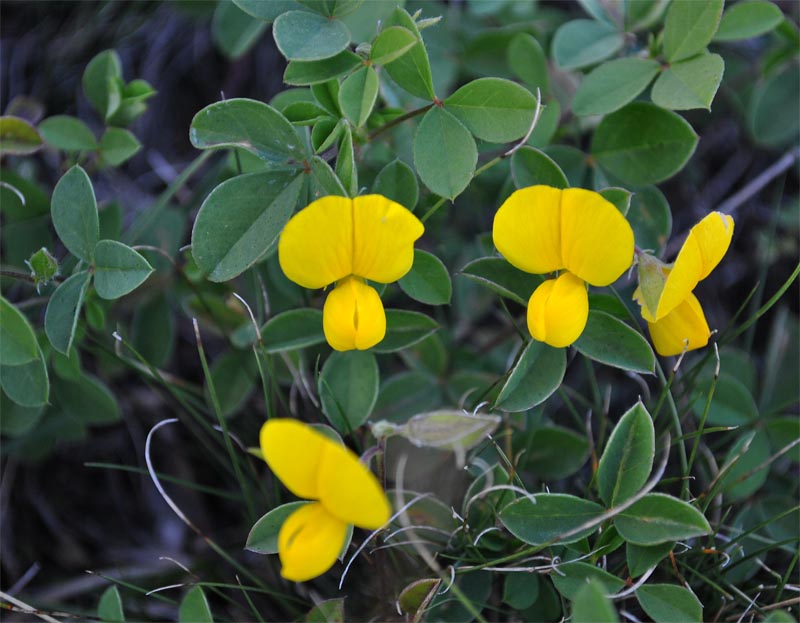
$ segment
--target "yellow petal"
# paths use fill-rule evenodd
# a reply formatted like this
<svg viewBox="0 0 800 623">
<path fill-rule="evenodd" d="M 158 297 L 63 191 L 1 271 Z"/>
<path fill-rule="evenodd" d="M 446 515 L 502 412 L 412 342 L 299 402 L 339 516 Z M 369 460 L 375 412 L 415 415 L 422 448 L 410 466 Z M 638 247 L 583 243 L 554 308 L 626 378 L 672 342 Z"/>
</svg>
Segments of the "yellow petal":
<svg viewBox="0 0 800 623">
<path fill-rule="evenodd" d="M 321 503 L 311 503 L 300 507 L 285 520 L 278 534 L 278 551 L 282 566 L 281 575 L 288 580 L 300 582 L 312 579 L 326 572 L 336 561 L 343 547 L 347 531 L 347 524 L 329 513 Z"/>
<path fill-rule="evenodd" d="M 260 433 L 260 444 L 263 456 L 272 471 L 293 494 L 299 497 L 313 499 L 319 498 L 318 481 L 319 466 L 323 456 L 323 451 L 327 443 L 331 443 L 325 437 L 308 426 L 296 420 L 281 418 L 276 418 L 267 421 L 262 427 Z"/>
<path fill-rule="evenodd" d="M 312 289 L 320 288 L 335 282 L 353 273 L 353 238 L 352 199 L 335 196 L 327 196 L 313 202 L 293 216 L 286 225 L 281 235 L 278 248 L 279 262 L 284 273 L 289 279 L 304 287 Z"/>
<path fill-rule="evenodd" d="M 349 277 L 339 282 L 326 299 L 323 310 L 323 328 L 326 339 L 330 346 L 336 350 L 343 351 L 355 349 L 364 350 L 372 347 L 383 339 L 386 329 L 386 318 L 381 300 L 375 289 L 365 284 L 360 278 Z"/>
<path fill-rule="evenodd" d="M 535 274 L 547 273 L 563 268 L 561 253 L 561 190 L 546 186 L 532 186 L 515 191 L 500 207 L 495 216 L 493 226 L 493 240 L 496 247 L 506 260 L 519 269 Z"/>
<path fill-rule="evenodd" d="M 651 338 L 658 354 L 662 356 L 678 355 L 683 352 L 697 349 L 706 346 L 711 333 L 698 299 L 691 292 L 685 300 L 678 305 L 668 314 L 656 322 L 648 322 Z"/>
<path fill-rule="evenodd" d="M 699 281 L 707 277 L 723 258 L 729 247 L 733 235 L 734 225 L 732 217 L 718 212 L 711 212 L 693 227 L 680 251 L 666 280 L 655 315 L 656 319 L 660 320 L 687 298 Z"/>
<path fill-rule="evenodd" d="M 631 226 L 619 210 L 597 192 L 576 188 L 562 190 L 561 207 L 561 255 L 564 268 L 591 285 L 600 286 L 609 285 L 618 279 L 632 264 L 634 253 L 634 236 Z"/>
<path fill-rule="evenodd" d="M 353 274 L 369 280 L 381 283 L 390 283 L 398 280 L 410 270 L 413 263 L 414 252 L 413 243 L 424 233 L 424 227 L 417 217 L 406 208 L 381 195 L 366 195 L 353 198 Z"/>
<path fill-rule="evenodd" d="M 326 446 L 324 455 L 319 467 L 318 482 L 320 501 L 330 513 L 345 523 L 368 529 L 377 529 L 386 523 L 390 516 L 390 505 L 382 488 L 377 479 L 359 460 L 349 449 L 330 441 Z"/>
<path fill-rule="evenodd" d="M 555 347 L 565 347 L 577 340 L 585 328 L 588 318 L 588 296 L 585 283 L 580 279 L 566 271 L 556 279 L 545 281 L 534 291 L 529 300 L 527 314 L 528 328 L 533 338 Z"/>
</svg>

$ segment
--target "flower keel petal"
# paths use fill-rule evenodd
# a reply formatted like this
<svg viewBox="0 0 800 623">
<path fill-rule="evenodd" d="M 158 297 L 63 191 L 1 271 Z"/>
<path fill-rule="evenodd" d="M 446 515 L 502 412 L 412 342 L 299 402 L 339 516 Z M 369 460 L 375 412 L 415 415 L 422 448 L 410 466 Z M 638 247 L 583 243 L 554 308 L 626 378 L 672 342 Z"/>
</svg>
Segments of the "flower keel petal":
<svg viewBox="0 0 800 623">
<path fill-rule="evenodd" d="M 656 322 L 648 322 L 648 326 L 653 343 L 659 355 L 664 356 L 678 355 L 683 352 L 698 349 L 706 346 L 711 334 L 701 306 L 697 298 L 693 294 L 689 294 L 687 298 L 668 314 Z"/>
<path fill-rule="evenodd" d="M 586 326 L 589 308 L 588 295 L 584 281 L 569 272 L 565 272 L 556 279 L 546 281 L 537 288 L 529 299 L 527 315 L 528 327 L 533 338 L 558 348 L 568 346 L 578 339 Z"/>
<path fill-rule="evenodd" d="M 346 537 L 347 524 L 329 513 L 321 503 L 311 503 L 302 506 L 295 511 L 284 521 L 278 536 L 278 549 L 282 566 L 281 575 L 288 580 L 300 582 L 312 579 L 324 573 L 333 566 L 341 551 Z"/>
<path fill-rule="evenodd" d="M 323 328 L 326 339 L 332 348 L 339 351 L 368 349 L 380 342 L 386 334 L 386 318 L 384 309 L 378 293 L 372 288 L 356 277 L 348 277 L 338 283 L 335 289 L 328 295 L 323 310 Z"/>
</svg>

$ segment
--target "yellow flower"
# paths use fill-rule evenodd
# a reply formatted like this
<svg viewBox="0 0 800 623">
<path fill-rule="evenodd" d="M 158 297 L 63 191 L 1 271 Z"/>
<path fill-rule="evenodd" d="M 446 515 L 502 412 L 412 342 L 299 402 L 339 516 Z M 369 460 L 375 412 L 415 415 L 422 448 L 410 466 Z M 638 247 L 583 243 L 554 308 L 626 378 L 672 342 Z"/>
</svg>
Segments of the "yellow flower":
<svg viewBox="0 0 800 623">
<path fill-rule="evenodd" d="M 634 294 L 634 299 L 640 304 L 642 316 L 647 322 L 657 352 L 663 356 L 676 355 L 686 351 L 701 348 L 706 345 L 711 334 L 700 303 L 692 293 L 697 284 L 708 276 L 723 258 L 730 245 L 734 229 L 733 217 L 717 212 L 711 212 L 692 228 L 674 263 L 669 266 L 646 254 L 639 256 L 639 286 Z"/>
<path fill-rule="evenodd" d="M 376 477 L 361 464 L 357 456 L 348 449 L 307 425 L 295 420 L 275 418 L 265 422 L 260 433 L 260 446 L 266 462 L 278 478 L 294 495 L 314 501 L 299 508 L 286 519 L 278 534 L 278 549 L 282 566 L 281 575 L 291 581 L 306 581 L 325 573 L 335 562 L 344 546 L 349 524 L 368 529 L 377 529 L 386 523 L 390 516 L 390 505 Z"/>
<path fill-rule="evenodd" d="M 585 327 L 588 317 L 588 295 L 586 285 L 605 286 L 615 282 L 633 262 L 634 240 L 631 227 L 617 208 L 596 192 L 574 188 L 563 190 L 546 186 L 533 186 L 517 190 L 507 199 L 496 213 L 493 226 L 493 240 L 498 250 L 512 265 L 526 272 L 537 274 L 564 271 L 557 279 L 544 281 L 529 298 L 527 317 L 529 331 L 534 338 L 555 347 L 564 347 L 578 339 Z"/>
<path fill-rule="evenodd" d="M 289 279 L 306 288 L 315 289 L 336 283 L 336 287 L 329 295 L 323 308 L 323 328 L 328 343 L 336 350 L 368 349 L 383 340 L 386 328 L 385 313 L 379 295 L 366 281 L 388 283 L 398 280 L 412 268 L 414 254 L 413 243 L 423 234 L 424 226 L 408 209 L 380 195 L 365 195 L 353 199 L 329 195 L 315 201 L 292 217 L 281 234 L 278 250 L 281 268 Z"/>
</svg>

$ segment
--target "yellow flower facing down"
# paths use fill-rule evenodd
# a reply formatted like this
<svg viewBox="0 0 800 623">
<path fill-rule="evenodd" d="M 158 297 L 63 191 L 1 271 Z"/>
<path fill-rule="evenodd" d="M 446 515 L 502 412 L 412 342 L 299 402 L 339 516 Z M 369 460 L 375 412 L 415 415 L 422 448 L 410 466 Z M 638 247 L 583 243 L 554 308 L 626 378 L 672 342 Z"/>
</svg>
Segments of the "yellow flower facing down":
<svg viewBox="0 0 800 623">
<path fill-rule="evenodd" d="M 314 289 L 337 284 L 326 300 L 323 311 L 323 328 L 328 343 L 336 350 L 367 349 L 379 343 L 385 335 L 386 321 L 384 309 L 378 294 L 366 281 L 389 283 L 401 279 L 412 267 L 414 255 L 414 243 L 424 232 L 423 224 L 405 207 L 380 195 L 365 195 L 353 199 L 329 195 L 313 202 L 290 219 L 280 237 L 278 251 L 281 268 L 288 278 L 303 287 Z"/>
<path fill-rule="evenodd" d="M 295 510 L 284 522 L 278 536 L 278 551 L 282 566 L 281 576 L 292 581 L 306 581 L 325 573 L 335 562 L 342 551 L 349 524 L 368 529 L 377 529 L 389 521 L 390 505 L 377 479 L 350 450 L 298 420 L 276 418 L 265 422 L 260 433 L 260 445 L 264 458 L 273 472 L 294 495 L 314 501 Z"/>
<path fill-rule="evenodd" d="M 733 217 L 717 212 L 711 212 L 692 228 L 674 263 L 670 266 L 648 255 L 641 255 L 639 259 L 639 286 L 634 294 L 634 299 L 640 304 L 642 316 L 647 322 L 656 351 L 663 356 L 678 355 L 685 351 L 694 350 L 705 346 L 711 334 L 700 303 L 692 293 L 699 282 L 707 277 L 720 262 L 729 248 L 734 230 Z"/>
<path fill-rule="evenodd" d="M 605 286 L 615 282 L 632 263 L 634 252 L 633 231 L 625 218 L 616 207 L 596 192 L 574 188 L 563 190 L 546 186 L 534 186 L 517 190 L 501 206 L 494 217 L 493 238 L 496 248 L 512 265 L 524 271 L 535 274 L 564 271 L 557 279 L 544 281 L 529 298 L 527 317 L 529 331 L 534 338 L 555 347 L 565 347 L 579 338 L 585 327 L 588 317 L 588 295 L 586 285 Z"/>
</svg>

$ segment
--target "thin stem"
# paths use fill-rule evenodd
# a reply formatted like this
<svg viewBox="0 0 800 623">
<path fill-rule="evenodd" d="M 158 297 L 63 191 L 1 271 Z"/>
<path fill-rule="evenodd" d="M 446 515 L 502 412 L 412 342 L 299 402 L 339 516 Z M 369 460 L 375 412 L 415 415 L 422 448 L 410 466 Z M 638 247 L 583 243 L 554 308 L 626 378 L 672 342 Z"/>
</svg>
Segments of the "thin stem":
<svg viewBox="0 0 800 623">
<path fill-rule="evenodd" d="M 436 104 L 433 102 L 422 107 L 415 109 L 397 117 L 376 129 L 368 135 L 368 140 L 372 140 L 384 132 L 402 123 L 407 120 L 426 112 Z"/>
</svg>

